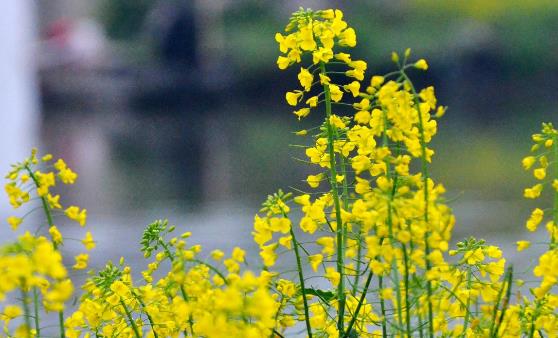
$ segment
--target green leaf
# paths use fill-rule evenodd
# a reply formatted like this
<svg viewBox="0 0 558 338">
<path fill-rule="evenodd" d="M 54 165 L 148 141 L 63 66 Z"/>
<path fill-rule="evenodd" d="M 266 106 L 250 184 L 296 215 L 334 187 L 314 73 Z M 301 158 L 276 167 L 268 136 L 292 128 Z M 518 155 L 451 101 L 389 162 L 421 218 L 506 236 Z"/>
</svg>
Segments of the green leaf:
<svg viewBox="0 0 558 338">
<path fill-rule="evenodd" d="M 318 289 L 310 288 L 305 288 L 303 292 L 307 295 L 311 295 L 319 297 L 322 301 L 329 305 L 330 301 L 336 298 L 336 296 L 334 292 L 330 291 L 326 291 Z"/>
</svg>

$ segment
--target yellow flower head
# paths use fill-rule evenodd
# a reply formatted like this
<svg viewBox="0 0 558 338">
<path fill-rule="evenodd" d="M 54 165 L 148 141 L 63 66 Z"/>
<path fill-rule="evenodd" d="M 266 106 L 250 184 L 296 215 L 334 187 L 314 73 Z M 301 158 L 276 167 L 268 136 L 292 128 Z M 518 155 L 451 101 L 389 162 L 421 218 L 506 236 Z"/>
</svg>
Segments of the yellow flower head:
<svg viewBox="0 0 558 338">
<path fill-rule="evenodd" d="M 79 270 L 86 269 L 88 264 L 89 257 L 88 254 L 80 254 L 75 257 L 75 259 L 76 263 L 74 264 L 73 268 L 77 270 Z"/>
<path fill-rule="evenodd" d="M 13 231 L 17 230 L 19 226 L 22 222 L 22 219 L 18 217 L 14 216 L 10 216 L 7 218 L 7 222 L 10 226 Z"/>
<path fill-rule="evenodd" d="M 428 65 L 426 61 L 427 60 L 421 59 L 414 64 L 415 68 L 422 70 L 426 70 L 428 69 Z"/>
<path fill-rule="evenodd" d="M 522 251 L 528 248 L 529 248 L 531 243 L 528 241 L 518 241 L 516 242 L 517 246 L 517 251 Z"/>
<path fill-rule="evenodd" d="M 87 210 L 85 209 L 80 209 L 79 207 L 75 206 L 70 206 L 65 210 L 65 214 L 68 218 L 77 222 L 82 226 L 84 226 L 86 222 L 87 216 Z"/>
<path fill-rule="evenodd" d="M 94 248 L 95 248 L 96 244 L 91 233 L 92 232 L 87 231 L 85 236 L 83 240 L 81 241 L 84 246 L 85 246 L 86 250 L 90 250 Z"/>
</svg>

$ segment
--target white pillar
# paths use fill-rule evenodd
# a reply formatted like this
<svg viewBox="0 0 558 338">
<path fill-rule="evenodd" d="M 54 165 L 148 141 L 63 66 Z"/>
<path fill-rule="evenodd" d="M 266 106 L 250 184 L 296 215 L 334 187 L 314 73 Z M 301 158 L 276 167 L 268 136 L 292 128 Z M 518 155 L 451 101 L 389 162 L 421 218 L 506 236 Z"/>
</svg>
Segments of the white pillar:
<svg viewBox="0 0 558 338">
<path fill-rule="evenodd" d="M 39 116 L 38 111 L 38 101 L 36 75 L 36 24 L 33 0 L 1 0 L 0 5 L 0 21 L 2 25 L 0 32 L 0 101 L 0 177 L 2 181 L 9 168 L 9 164 L 20 160 L 29 154 L 31 147 L 36 146 L 39 139 L 38 130 Z M 2 190 L 0 194 L 0 214 L 4 215 L 7 210 L 7 201 L 1 184 Z"/>
</svg>

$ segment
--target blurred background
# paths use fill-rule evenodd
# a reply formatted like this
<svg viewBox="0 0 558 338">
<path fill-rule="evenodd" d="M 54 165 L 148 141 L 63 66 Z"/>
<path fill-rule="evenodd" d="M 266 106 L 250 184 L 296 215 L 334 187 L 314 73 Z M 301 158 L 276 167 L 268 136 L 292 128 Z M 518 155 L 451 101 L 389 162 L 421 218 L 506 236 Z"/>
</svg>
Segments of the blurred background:
<svg viewBox="0 0 558 338">
<path fill-rule="evenodd" d="M 541 121 L 556 121 L 558 106 L 558 2 L 554 0 L 479 0 L 457 1 L 417 0 L 342 1 L 172 0 L 4 0 L 0 6 L 0 18 L 3 25 L 0 34 L 0 101 L 3 105 L 0 114 L 0 170 L 7 173 L 10 163 L 26 157 L 32 145 L 65 159 L 80 176 L 77 184 L 61 192 L 66 205 L 75 204 L 89 209 L 89 228 L 100 243 L 92 257 L 94 267 L 110 257 L 135 257 L 143 227 L 156 218 L 167 218 L 181 229 L 193 231 L 194 239 L 210 247 L 229 249 L 237 244 L 254 250 L 250 235 L 253 215 L 267 194 L 291 186 L 303 187 L 308 169 L 294 160 L 303 153 L 288 145 L 300 142 L 291 132 L 317 124 L 313 119 L 298 122 L 284 101 L 284 91 L 297 87 L 296 70 L 280 71 L 275 67 L 278 50 L 273 34 L 283 29 L 291 13 L 299 7 L 344 9 L 346 19 L 357 31 L 358 45 L 352 54 L 369 62 L 369 74 L 392 71 L 389 53 L 411 47 L 415 58 L 426 58 L 431 66 L 427 73 L 412 73 L 419 86 L 435 85 L 440 103 L 449 106 L 433 145 L 437 152 L 432 165 L 433 178 L 444 183 L 458 220 L 455 239 L 473 235 L 500 243 L 508 255 L 516 260 L 513 241 L 526 238 L 536 241 L 538 237 L 524 234 L 524 221 L 535 204 L 521 199 L 523 189 L 535 180 L 521 170 L 520 161 L 530 148 L 529 136 L 539 129 Z M 81 230 L 59 218 L 63 230 L 81 239 Z M 12 213 L 2 194 L 0 212 L 3 219 Z M 78 251 L 79 243 L 68 242 L 65 250 Z M 27 222 L 31 228 L 43 219 L 38 213 L 34 221 Z M 7 224 L 0 232 L 4 239 L 10 237 Z M 544 248 L 535 246 L 529 254 L 533 255 Z"/>
</svg>

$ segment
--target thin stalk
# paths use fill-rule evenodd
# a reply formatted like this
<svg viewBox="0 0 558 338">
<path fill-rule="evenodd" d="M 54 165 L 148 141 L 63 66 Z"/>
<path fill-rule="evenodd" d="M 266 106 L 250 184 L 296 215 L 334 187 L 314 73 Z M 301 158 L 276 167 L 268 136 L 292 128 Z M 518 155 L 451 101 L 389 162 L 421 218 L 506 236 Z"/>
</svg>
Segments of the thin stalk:
<svg viewBox="0 0 558 338">
<path fill-rule="evenodd" d="M 371 282 L 373 275 L 372 271 L 370 271 L 370 272 L 365 283 L 365 285 L 362 293 L 354 313 L 347 327 L 347 329 L 343 337 L 344 338 L 348 338 L 351 334 L 352 329 L 357 319 L 358 315 L 366 297 L 367 292 Z"/>
<path fill-rule="evenodd" d="M 225 275 L 215 267 L 210 264 L 207 263 L 197 259 L 191 259 L 186 261 L 194 262 L 207 267 L 214 272 L 221 278 L 222 278 L 224 283 L 229 285 L 229 281 L 227 280 Z"/>
<path fill-rule="evenodd" d="M 28 300 L 29 302 L 28 292 L 24 290 L 24 287 L 21 288 L 22 303 L 24 311 L 24 320 L 28 331 L 31 330 L 31 313 L 29 307 Z"/>
<path fill-rule="evenodd" d="M 385 306 L 385 301 L 381 295 L 381 293 L 380 296 L 380 306 L 382 318 L 382 338 L 387 338 L 387 324 Z M 383 288 L 383 276 L 379 276 L 378 281 L 379 279 L 379 291 L 380 293 Z"/>
<path fill-rule="evenodd" d="M 34 287 L 33 290 L 33 294 L 34 314 L 34 318 L 35 326 L 36 336 L 39 337 L 41 336 L 39 318 L 39 305 L 38 292 L 36 287 Z"/>
<path fill-rule="evenodd" d="M 297 268 L 303 301 L 305 316 L 305 320 L 308 337 L 312 338 L 312 332 L 309 315 L 309 309 L 308 302 L 306 296 L 306 291 L 305 284 L 300 256 L 298 248 L 299 244 L 291 226 L 290 233 L 293 241 L 293 245 L 296 258 Z"/>
<path fill-rule="evenodd" d="M 421 150 L 421 167 L 423 179 L 424 199 L 424 218 L 426 229 L 424 236 L 425 248 L 426 274 L 431 270 L 432 266 L 429 258 L 430 248 L 428 241 L 429 233 L 428 229 L 429 217 L 428 215 L 429 211 L 429 198 L 428 185 L 429 175 L 426 157 L 426 145 L 424 133 L 424 124 L 416 90 L 413 84 L 402 68 L 401 70 L 401 74 L 410 87 L 414 97 L 415 107 L 418 113 L 419 127 L 419 134 Z M 434 338 L 433 306 L 432 305 L 432 286 L 431 281 L 427 279 L 427 296 L 428 308 L 429 330 L 429 338 Z"/>
<path fill-rule="evenodd" d="M 403 327 L 401 306 L 402 302 L 401 291 L 399 277 L 397 269 L 397 264 L 394 258 L 391 263 L 393 275 L 394 285 L 396 289 L 397 315 L 399 326 L 401 328 Z M 387 220 L 389 235 L 390 244 L 394 243 L 393 242 L 393 224 L 392 215 L 393 211 L 392 206 L 392 202 L 394 197 L 396 186 L 396 182 L 394 179 L 393 183 L 393 187 L 388 201 Z M 389 147 L 389 140 L 387 135 L 388 123 L 387 115 L 384 109 L 383 111 L 384 128 L 382 138 L 382 143 L 384 147 Z M 391 172 L 391 167 L 390 163 L 386 159 L 386 176 L 388 179 L 392 179 Z"/>
<path fill-rule="evenodd" d="M 138 328 L 135 322 L 132 317 L 131 313 L 122 299 L 120 299 L 120 303 L 124 310 L 136 337 L 137 338 L 141 338 Z"/>
<path fill-rule="evenodd" d="M 58 313 L 58 319 L 60 331 L 60 337 L 63 338 L 65 337 L 64 317 L 64 313 L 63 310 L 60 310 Z"/>
<path fill-rule="evenodd" d="M 42 207 L 46 216 L 49 228 L 54 225 L 52 214 L 46 198 L 41 196 L 40 199 L 41 199 Z M 60 338 L 65 338 L 64 315 L 63 310 L 58 311 L 58 317 L 60 333 Z M 34 183 L 38 189 L 40 185 L 35 175 L 28 165 L 26 169 Z M 52 242 L 54 249 L 58 251 L 58 243 Z"/>
<path fill-rule="evenodd" d="M 338 317 L 337 326 L 340 336 L 342 336 L 344 332 L 344 313 L 345 309 L 344 270 L 344 226 L 341 217 L 340 202 L 338 194 L 338 188 L 336 178 L 337 174 L 334 147 L 334 131 L 329 119 L 332 114 L 331 105 L 331 99 L 330 90 L 328 85 L 324 85 L 326 114 L 326 119 L 328 142 L 328 147 L 330 159 L 330 182 L 336 215 L 336 219 L 337 227 L 336 231 L 337 251 L 337 271 L 341 277 L 337 288 L 338 308 Z M 325 75 L 326 71 L 324 62 L 320 63 L 321 73 Z"/>
<path fill-rule="evenodd" d="M 170 250 L 170 249 L 166 243 L 162 240 L 158 240 L 158 242 L 163 248 L 163 250 L 171 262 L 171 264 L 173 263 L 176 257 L 175 256 Z M 182 297 L 185 301 L 188 301 L 189 299 L 183 285 L 180 285 L 180 290 Z M 194 335 L 193 324 L 193 319 L 191 315 L 189 315 L 189 317 L 188 321 L 192 335 Z M 185 337 L 187 337 L 187 333 L 186 328 L 183 333 Z"/>
<path fill-rule="evenodd" d="M 494 333 L 494 329 L 498 318 L 497 317 L 500 304 L 504 291 L 505 290 L 507 285 L 506 284 L 507 278 L 502 284 L 502 286 L 499 291 L 498 294 L 495 305 L 494 306 L 492 315 L 490 332 L 489 336 L 491 337 L 495 337 Z"/>
<path fill-rule="evenodd" d="M 189 298 L 183 286 L 184 285 L 180 285 L 180 291 L 182 296 L 185 301 L 188 301 L 189 299 Z M 194 332 L 193 325 L 194 325 L 192 315 L 190 314 L 188 319 L 189 327 L 190 325 L 190 330 L 193 336 L 194 336 Z M 186 337 L 188 336 L 187 333 L 186 329 L 184 329 L 184 336 Z"/>
<path fill-rule="evenodd" d="M 273 330 L 273 334 L 280 338 L 284 338 L 284 336 L 276 330 L 274 328 Z"/>
<path fill-rule="evenodd" d="M 493 332 L 491 327 L 491 337 L 497 337 L 499 329 L 503 321 L 505 313 L 509 304 L 509 302 L 511 295 L 512 284 L 513 274 L 513 266 L 511 266 L 507 269 L 506 274 L 506 279 L 505 283 L 506 283 L 508 287 L 507 288 L 505 297 L 503 301 L 501 314 L 500 315 L 499 319 L 498 319 L 494 330 Z M 495 312 L 494 317 L 495 318 L 496 317 L 496 313 Z M 498 302 L 499 304 L 499 299 Z"/>
<path fill-rule="evenodd" d="M 357 290 L 358 292 L 358 287 L 360 276 L 361 265 L 362 253 L 362 231 L 360 228 L 359 231 L 357 239 L 357 257 L 356 270 L 356 274 L 352 292 L 353 296 L 356 296 Z"/>
<path fill-rule="evenodd" d="M 344 156 L 340 154 L 340 161 L 341 173 L 343 177 L 342 184 L 342 195 L 343 209 L 346 210 L 349 208 L 349 198 L 348 183 L 347 170 L 346 166 L 347 164 Z M 360 257 L 357 261 L 357 269 L 354 284 L 353 291 L 353 295 L 355 295 L 358 288 L 360 273 L 361 266 Z M 348 230 L 346 224 L 343 224 L 343 248 L 347 248 Z M 362 243 L 361 238 L 359 233 L 357 240 L 357 253 L 361 254 Z M 337 139 L 339 137 L 335 131 Z"/>
<path fill-rule="evenodd" d="M 161 239 L 159 239 L 158 242 L 163 248 L 163 250 L 167 256 L 170 260 L 172 263 L 175 259 L 175 255 L 170 251 L 170 249 L 166 243 Z"/>
<path fill-rule="evenodd" d="M 534 337 L 535 329 L 535 323 L 536 319 L 538 316 L 540 302 L 537 301 L 535 310 L 532 316 L 530 329 L 528 338 L 532 338 Z"/>
<path fill-rule="evenodd" d="M 152 317 L 151 316 L 146 310 L 146 306 L 142 299 L 137 295 L 134 292 L 133 294 L 135 299 L 137 300 L 141 307 L 144 311 L 147 317 L 151 328 L 153 333 L 154 338 L 158 338 L 158 336 L 155 329 L 155 324 Z"/>
<path fill-rule="evenodd" d="M 463 336 L 467 335 L 466 334 L 466 330 L 467 330 L 470 318 L 470 305 L 471 297 L 472 296 L 468 295 L 466 306 L 466 313 L 464 318 L 463 331 Z M 467 290 L 471 291 L 471 283 L 472 273 L 470 265 L 467 272 L 467 279 L 466 284 Z"/>
<path fill-rule="evenodd" d="M 409 291 L 409 266 L 407 250 L 405 245 L 402 245 L 403 254 L 404 260 L 404 268 L 405 274 L 404 278 L 405 298 L 405 306 L 406 322 L 407 338 L 411 338 L 411 323 L 410 314 Z"/>
<path fill-rule="evenodd" d="M 418 313 L 417 311 L 418 324 L 419 332 L 419 338 L 423 338 L 424 336 L 423 328 L 423 324 L 422 315 L 420 313 L 420 309 Z"/>
</svg>

